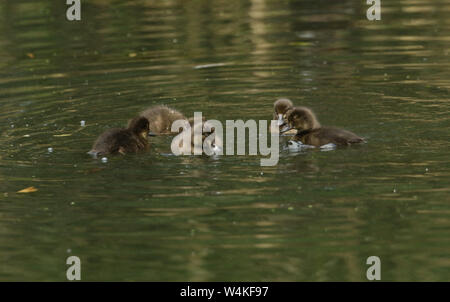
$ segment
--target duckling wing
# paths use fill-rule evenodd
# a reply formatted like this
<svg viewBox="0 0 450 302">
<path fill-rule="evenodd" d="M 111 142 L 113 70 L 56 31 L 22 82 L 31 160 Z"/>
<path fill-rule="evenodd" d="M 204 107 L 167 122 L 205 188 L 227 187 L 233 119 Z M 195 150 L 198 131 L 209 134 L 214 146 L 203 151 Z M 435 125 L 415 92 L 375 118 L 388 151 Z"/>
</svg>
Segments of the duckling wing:
<svg viewBox="0 0 450 302">
<path fill-rule="evenodd" d="M 346 130 L 336 128 L 332 128 L 331 127 L 327 128 L 321 128 L 320 134 L 317 135 L 321 138 L 321 140 L 324 144 L 333 143 L 337 145 L 347 145 L 356 143 L 360 143 L 364 141 L 362 138 L 351 132 Z"/>
<path fill-rule="evenodd" d="M 111 154 L 118 153 L 120 149 L 121 145 L 122 145 L 128 141 L 129 134 L 123 129 L 109 129 L 99 136 L 95 142 L 90 152 L 95 152 L 98 154 Z"/>
</svg>

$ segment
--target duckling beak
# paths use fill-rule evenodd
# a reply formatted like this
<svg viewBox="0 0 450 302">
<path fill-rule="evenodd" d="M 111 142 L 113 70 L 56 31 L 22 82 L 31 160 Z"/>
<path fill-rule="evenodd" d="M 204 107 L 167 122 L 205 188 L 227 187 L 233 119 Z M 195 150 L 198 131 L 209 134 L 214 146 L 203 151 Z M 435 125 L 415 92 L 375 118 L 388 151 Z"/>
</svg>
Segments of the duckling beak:
<svg viewBox="0 0 450 302">
<path fill-rule="evenodd" d="M 284 133 L 292 129 L 293 129 L 293 128 L 286 124 L 280 131 L 280 134 Z"/>
<path fill-rule="evenodd" d="M 278 114 L 278 118 L 277 122 L 278 126 L 282 126 L 286 123 L 285 122 L 283 118 L 283 115 L 282 114 Z"/>
</svg>

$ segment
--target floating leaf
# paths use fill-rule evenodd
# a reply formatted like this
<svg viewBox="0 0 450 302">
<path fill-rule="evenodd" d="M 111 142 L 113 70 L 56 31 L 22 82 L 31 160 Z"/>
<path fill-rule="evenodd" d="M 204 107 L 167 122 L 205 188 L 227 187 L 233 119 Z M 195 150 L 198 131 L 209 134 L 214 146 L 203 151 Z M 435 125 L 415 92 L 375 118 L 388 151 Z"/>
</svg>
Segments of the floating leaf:
<svg viewBox="0 0 450 302">
<path fill-rule="evenodd" d="M 32 186 L 30 187 L 28 187 L 17 192 L 18 193 L 30 193 L 38 191 L 39 190 Z"/>
<path fill-rule="evenodd" d="M 136 57 L 137 55 L 137 53 L 129 53 L 128 56 L 132 58 L 132 57 Z"/>
<path fill-rule="evenodd" d="M 31 59 L 34 59 L 35 57 L 36 56 L 32 53 L 28 53 L 25 55 Z"/>
</svg>

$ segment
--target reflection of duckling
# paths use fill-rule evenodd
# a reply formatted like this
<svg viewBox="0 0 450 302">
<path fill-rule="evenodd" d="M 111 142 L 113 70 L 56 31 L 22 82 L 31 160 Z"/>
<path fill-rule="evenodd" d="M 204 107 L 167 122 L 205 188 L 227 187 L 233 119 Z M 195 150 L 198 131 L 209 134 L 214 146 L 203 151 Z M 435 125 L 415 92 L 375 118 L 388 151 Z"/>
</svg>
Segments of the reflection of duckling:
<svg viewBox="0 0 450 302">
<path fill-rule="evenodd" d="M 163 105 L 156 105 L 158 106 L 153 106 L 147 109 L 140 114 L 147 118 L 150 124 L 150 131 L 155 134 L 171 134 L 171 126 L 173 122 L 177 120 L 181 120 L 185 119 L 184 115 L 178 111 L 167 106 Z"/>
<path fill-rule="evenodd" d="M 274 102 L 274 106 L 273 119 L 278 121 L 278 126 L 280 127 L 280 131 L 282 129 L 283 125 L 285 125 L 287 121 L 286 118 L 286 112 L 290 109 L 294 107 L 292 101 L 289 101 L 291 100 L 285 98 L 281 98 Z M 293 129 L 289 131 L 288 130 L 286 134 L 294 134 L 296 133 L 295 129 Z"/>
<path fill-rule="evenodd" d="M 364 142 L 364 139 L 349 131 L 341 129 L 329 127 L 321 127 L 314 113 L 309 108 L 303 107 L 297 107 L 290 109 L 287 113 L 287 118 L 288 126 L 282 132 L 292 129 L 296 129 L 297 133 L 293 138 L 294 141 L 299 141 L 304 144 L 318 147 L 319 146 L 323 146 L 328 144 L 343 145 L 351 145 L 351 144 Z"/>
<path fill-rule="evenodd" d="M 94 156 L 100 155 L 121 153 L 119 154 L 134 153 L 148 149 L 149 121 L 144 117 L 136 117 L 130 121 L 127 129 L 119 128 L 109 129 L 99 136 L 93 145 L 92 150 L 87 153 Z"/>
</svg>

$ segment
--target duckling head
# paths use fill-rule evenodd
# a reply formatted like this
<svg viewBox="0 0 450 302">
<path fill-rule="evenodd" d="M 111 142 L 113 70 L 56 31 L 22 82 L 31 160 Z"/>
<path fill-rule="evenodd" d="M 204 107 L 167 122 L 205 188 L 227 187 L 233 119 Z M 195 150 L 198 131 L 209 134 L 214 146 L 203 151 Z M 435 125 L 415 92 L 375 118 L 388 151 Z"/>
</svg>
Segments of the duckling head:
<svg viewBox="0 0 450 302">
<path fill-rule="evenodd" d="M 277 100 L 274 104 L 274 108 L 273 119 L 278 121 L 278 126 L 283 126 L 286 122 L 286 114 L 289 109 L 293 108 L 293 104 L 291 100 L 284 98 L 282 98 Z"/>
<path fill-rule="evenodd" d="M 147 118 L 140 116 L 141 117 L 136 117 L 129 122 L 128 129 L 130 130 L 139 137 L 146 139 L 151 133 L 150 134 L 149 122 Z"/>
<path fill-rule="evenodd" d="M 304 107 L 294 107 L 289 110 L 286 114 L 287 118 L 287 128 L 282 130 L 283 133 L 291 129 L 296 129 L 300 131 L 306 130 L 310 130 L 320 128 L 320 124 L 312 110 L 308 108 Z"/>
</svg>

